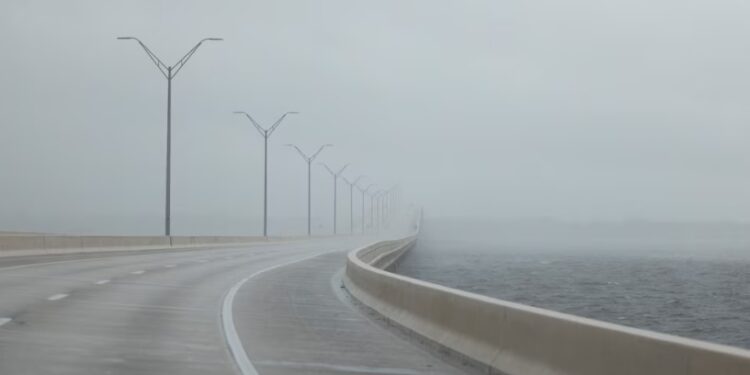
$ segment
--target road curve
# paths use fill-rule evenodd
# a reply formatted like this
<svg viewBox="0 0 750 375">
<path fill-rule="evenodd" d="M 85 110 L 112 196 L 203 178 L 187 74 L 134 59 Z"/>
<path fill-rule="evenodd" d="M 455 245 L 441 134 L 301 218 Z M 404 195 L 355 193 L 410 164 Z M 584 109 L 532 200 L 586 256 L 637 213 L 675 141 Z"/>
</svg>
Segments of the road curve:
<svg viewBox="0 0 750 375">
<path fill-rule="evenodd" d="M 259 243 L 240 248 L 222 248 L 199 250 L 140 252 L 8 258 L 0 258 L 0 374 L 77 374 L 237 374 L 238 368 L 227 346 L 221 319 L 222 304 L 231 288 L 243 279 L 265 269 L 323 253 L 347 250 L 366 243 L 368 239 L 339 238 L 279 243 Z"/>
</svg>

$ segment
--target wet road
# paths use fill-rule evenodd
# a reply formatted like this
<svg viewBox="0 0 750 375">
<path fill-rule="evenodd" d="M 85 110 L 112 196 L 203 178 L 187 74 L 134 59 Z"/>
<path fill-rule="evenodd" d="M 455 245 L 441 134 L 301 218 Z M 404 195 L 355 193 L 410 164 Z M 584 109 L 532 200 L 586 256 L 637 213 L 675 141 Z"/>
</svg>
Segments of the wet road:
<svg viewBox="0 0 750 375">
<path fill-rule="evenodd" d="M 238 291 L 234 308 L 236 328 L 254 368 L 245 373 L 251 374 L 255 371 L 264 375 L 308 374 L 312 375 L 333 374 L 410 375 L 478 373 L 472 369 L 455 362 L 448 363 L 440 353 L 415 344 L 413 339 L 407 339 L 371 310 L 362 309 L 342 287 L 341 280 L 346 258 L 346 253 L 331 253 L 308 259 L 253 276 Z"/>
<path fill-rule="evenodd" d="M 124 252 L 102 255 L 40 256 L 16 258 L 0 258 L 0 374 L 28 375 L 51 374 L 237 374 L 238 367 L 228 348 L 222 318 L 222 306 L 230 289 L 240 280 L 259 271 L 322 253 L 347 251 L 372 239 L 339 238 L 279 243 L 258 243 L 239 248 L 152 252 Z"/>
</svg>

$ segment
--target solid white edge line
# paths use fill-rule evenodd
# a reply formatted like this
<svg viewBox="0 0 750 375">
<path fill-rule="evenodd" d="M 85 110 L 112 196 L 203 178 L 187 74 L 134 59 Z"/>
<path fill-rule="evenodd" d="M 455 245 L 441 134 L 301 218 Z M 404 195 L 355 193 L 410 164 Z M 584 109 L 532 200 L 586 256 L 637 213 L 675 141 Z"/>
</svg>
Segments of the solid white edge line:
<svg viewBox="0 0 750 375">
<path fill-rule="evenodd" d="M 46 298 L 50 301 L 56 301 L 68 297 L 68 294 L 56 294 Z"/>
<path fill-rule="evenodd" d="M 236 330 L 234 323 L 233 314 L 232 310 L 234 299 L 238 291 L 245 283 L 251 279 L 269 271 L 296 263 L 311 259 L 329 253 L 330 252 L 324 252 L 269 267 L 256 272 L 236 283 L 226 294 L 223 301 L 221 315 L 221 321 L 226 342 L 238 368 L 243 375 L 258 375 L 257 371 L 254 367 L 249 359 Z"/>
<path fill-rule="evenodd" d="M 0 326 L 1 326 L 13 320 L 10 318 L 0 318 Z"/>
</svg>

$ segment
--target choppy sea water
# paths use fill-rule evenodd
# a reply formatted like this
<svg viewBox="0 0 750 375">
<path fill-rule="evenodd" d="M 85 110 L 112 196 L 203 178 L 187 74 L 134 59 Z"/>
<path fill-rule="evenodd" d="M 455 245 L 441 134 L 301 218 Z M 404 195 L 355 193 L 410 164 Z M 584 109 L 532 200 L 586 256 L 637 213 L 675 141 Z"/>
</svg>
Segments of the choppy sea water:
<svg viewBox="0 0 750 375">
<path fill-rule="evenodd" d="M 665 251 L 663 246 L 653 252 L 641 246 L 637 250 L 597 251 L 591 248 L 580 251 L 571 250 L 572 246 L 563 251 L 550 244 L 533 246 L 533 250 L 515 245 L 449 241 L 449 234 L 433 231 L 412 250 L 399 266 L 397 273 L 488 296 L 614 323 L 750 349 L 750 256 L 748 251 L 730 251 L 717 255 L 711 252 L 695 252 Z"/>
</svg>

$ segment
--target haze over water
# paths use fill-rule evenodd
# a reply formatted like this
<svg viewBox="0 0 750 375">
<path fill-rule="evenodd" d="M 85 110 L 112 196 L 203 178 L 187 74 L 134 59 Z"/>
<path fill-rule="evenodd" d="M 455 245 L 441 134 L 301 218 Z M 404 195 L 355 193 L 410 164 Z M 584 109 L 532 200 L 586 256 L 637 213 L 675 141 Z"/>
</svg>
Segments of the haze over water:
<svg viewBox="0 0 750 375">
<path fill-rule="evenodd" d="M 418 244 L 399 266 L 399 273 L 444 285 L 506 300 L 634 327 L 741 347 L 750 348 L 750 231 L 746 225 L 726 223 L 664 223 L 632 222 L 575 224 L 545 220 L 514 221 L 442 219 L 425 219 Z"/>
</svg>

